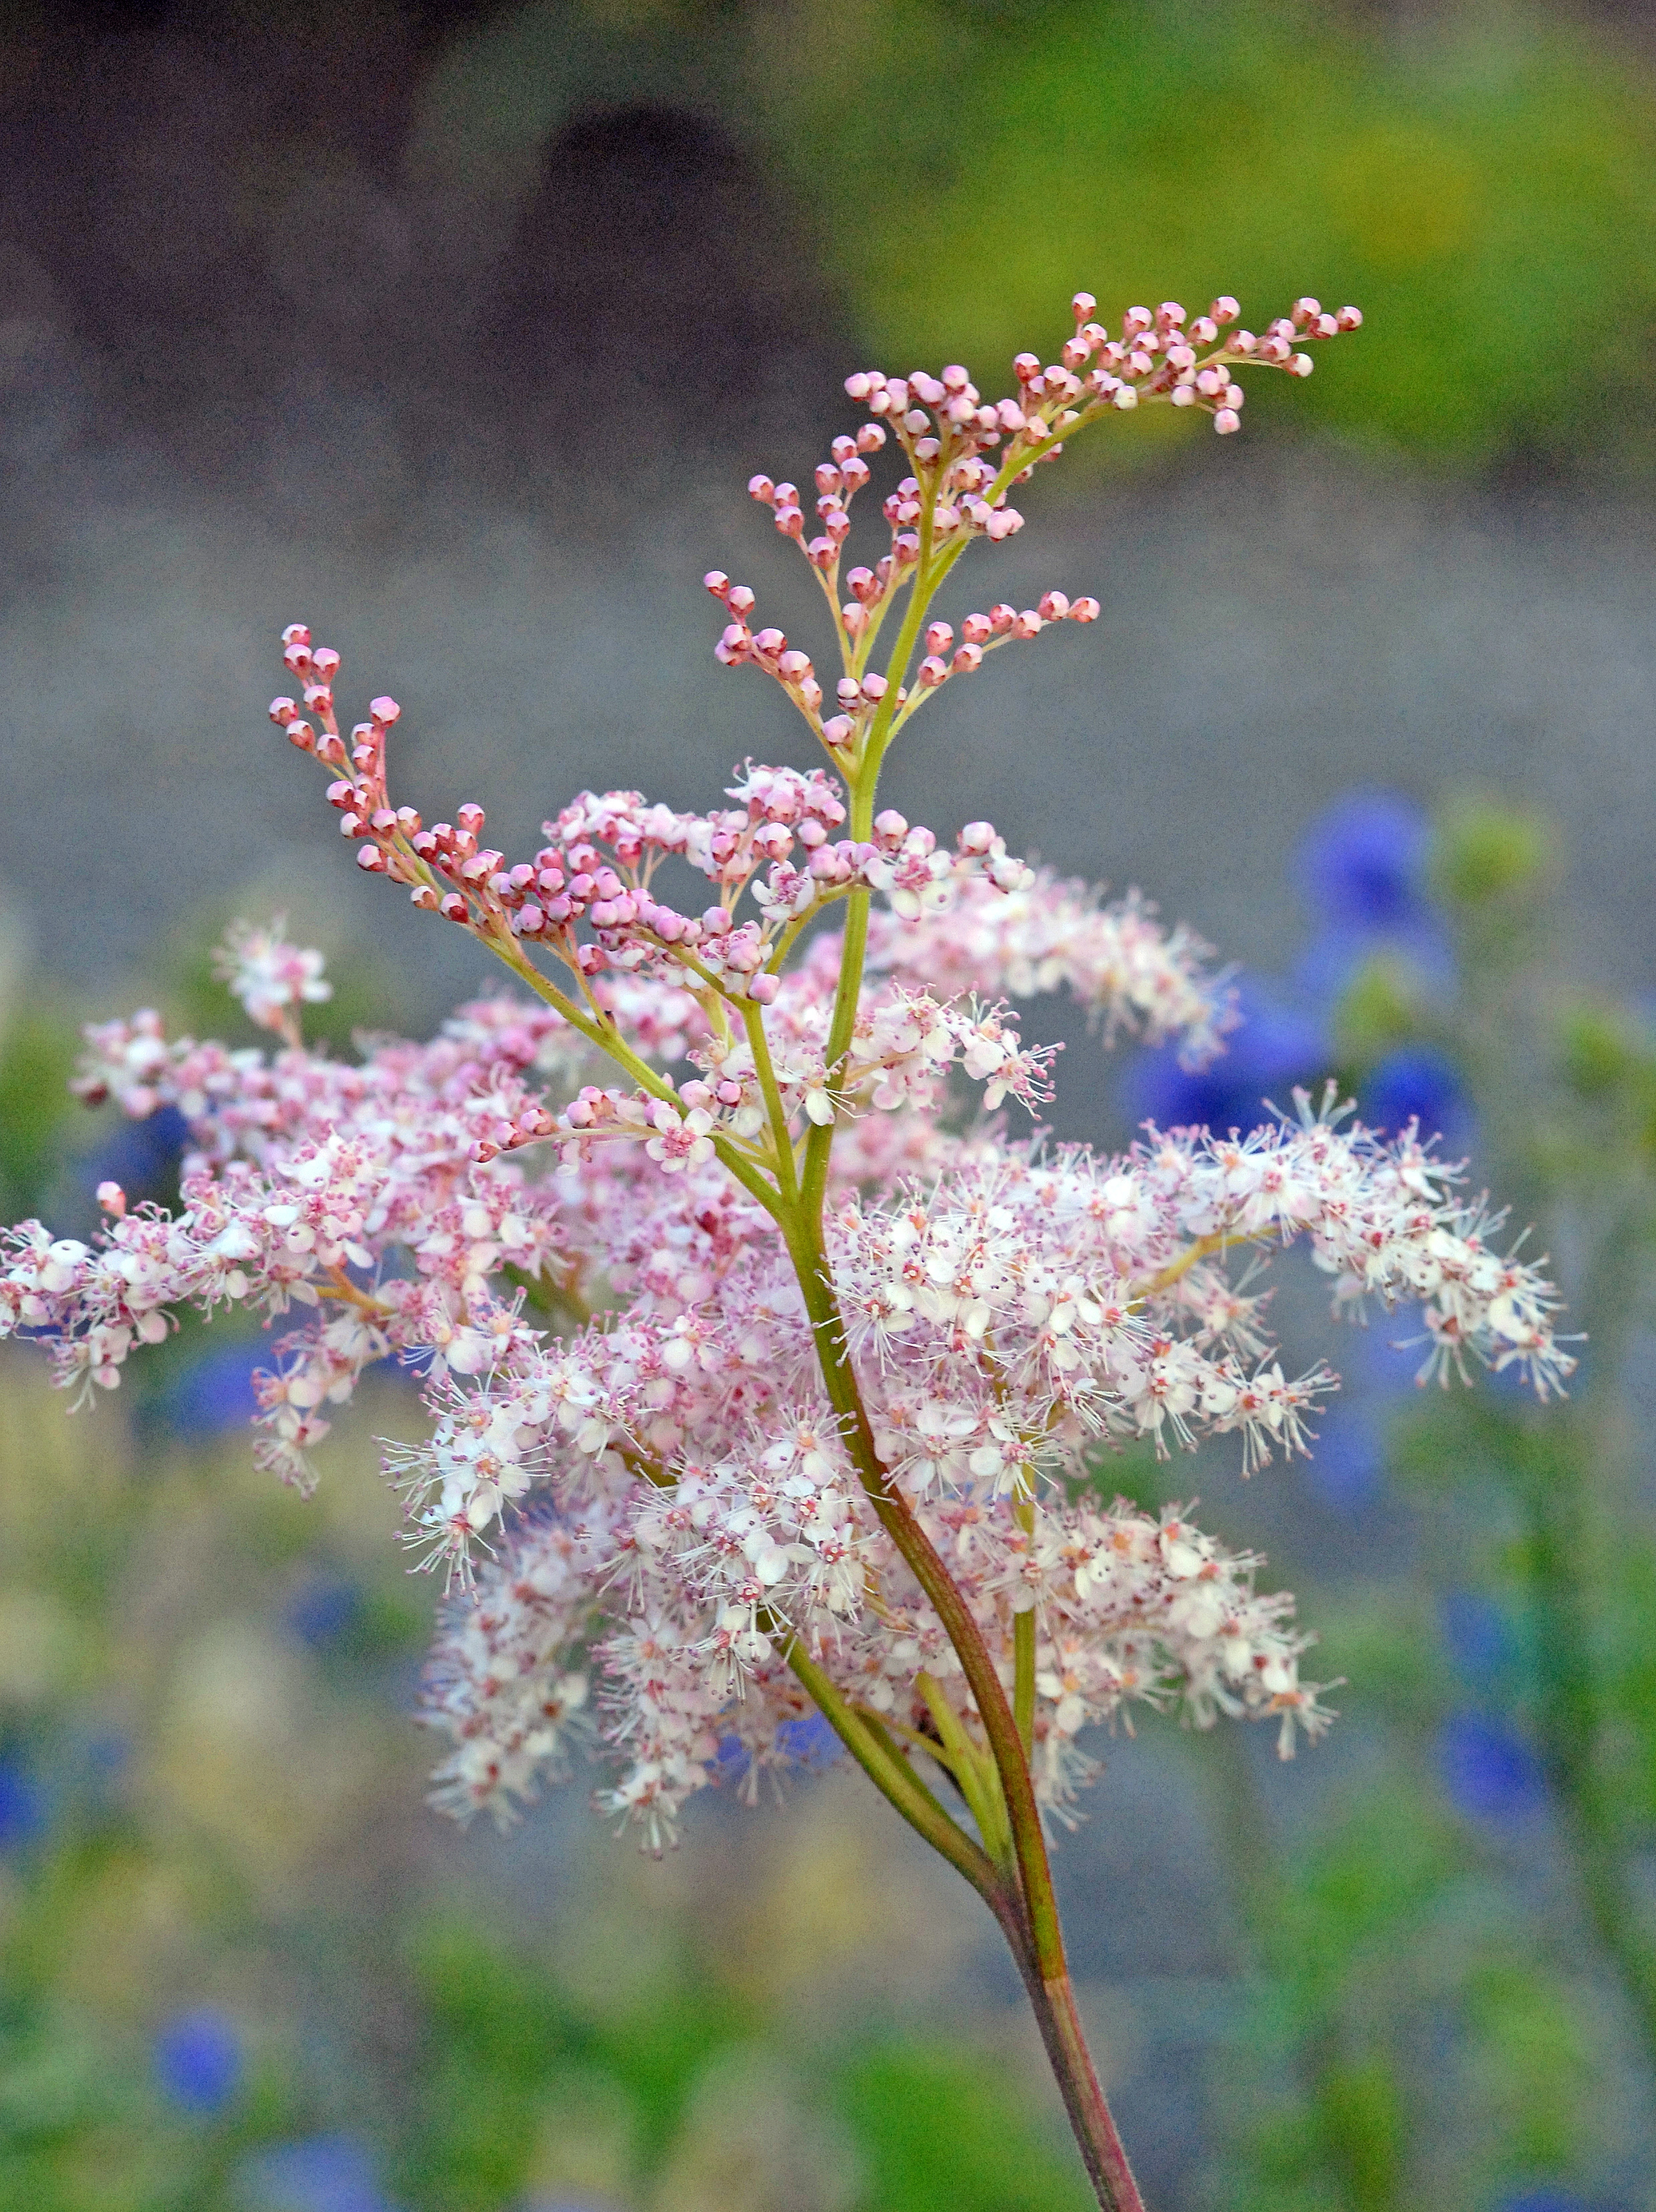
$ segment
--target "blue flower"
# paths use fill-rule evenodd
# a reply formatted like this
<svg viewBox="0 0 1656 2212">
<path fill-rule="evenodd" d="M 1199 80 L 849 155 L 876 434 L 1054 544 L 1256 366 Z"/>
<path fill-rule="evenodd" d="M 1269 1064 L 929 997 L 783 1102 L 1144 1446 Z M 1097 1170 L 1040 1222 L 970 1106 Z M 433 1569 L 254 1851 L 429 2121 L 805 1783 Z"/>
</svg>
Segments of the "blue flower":
<svg viewBox="0 0 1656 2212">
<path fill-rule="evenodd" d="M 1371 1127 L 1395 1135 L 1417 1119 L 1422 1139 L 1441 1136 L 1453 1144 L 1463 1138 L 1471 1113 L 1457 1071 L 1446 1056 L 1429 1047 L 1411 1046 L 1397 1049 L 1377 1063 L 1362 1085 L 1360 1102 L 1362 1118 Z"/>
<path fill-rule="evenodd" d="M 14 1757 L 0 1757 L 0 1851 L 17 1850 L 40 1835 L 45 1826 L 45 1805 L 42 1791 L 21 1762 Z"/>
<path fill-rule="evenodd" d="M 191 1441 L 200 1441 L 247 1426 L 258 1409 L 252 1378 L 255 1369 L 270 1364 L 270 1347 L 264 1341 L 239 1340 L 216 1346 L 196 1360 L 162 1395 L 155 1407 L 155 1417 L 173 1436 Z"/>
<path fill-rule="evenodd" d="M 371 2160 L 359 2142 L 344 2135 L 317 2136 L 276 2147 L 257 2156 L 244 2171 L 244 2196 L 255 2212 L 395 2212 L 395 2209 L 379 2190 Z"/>
<path fill-rule="evenodd" d="M 241 2042 L 234 2026 L 225 2014 L 209 2006 L 176 2015 L 160 2028 L 154 2043 L 154 2063 L 163 2091 L 170 2101 L 185 2112 L 206 2116 L 218 2113 L 232 2100 L 241 2083 L 243 2070 Z"/>
<path fill-rule="evenodd" d="M 1514 1656 L 1511 1631 L 1498 1605 L 1481 1593 L 1457 1589 L 1443 1595 L 1438 1610 L 1442 1632 L 1455 1667 L 1474 1688 L 1488 1690 L 1507 1669 Z"/>
<path fill-rule="evenodd" d="M 1536 1809 L 1545 1798 L 1544 1778 L 1540 1764 L 1529 1747 L 1502 1722 L 1481 1713 L 1467 1709 L 1448 1717 L 1438 1738 L 1440 1765 L 1447 1792 L 1456 1808 L 1470 1817 L 1508 1826 Z"/>
<path fill-rule="evenodd" d="M 840 1754 L 842 1746 L 824 1715 L 815 1711 L 801 1718 L 784 1721 L 778 1730 L 778 1745 L 789 1759 L 809 1768 L 821 1768 L 833 1764 Z"/>
<path fill-rule="evenodd" d="M 284 1626 L 297 1640 L 314 1650 L 325 1649 L 357 1625 L 363 1610 L 363 1593 L 360 1584 L 346 1577 L 322 1570 L 310 1576 L 290 1599 L 284 1611 Z"/>
<path fill-rule="evenodd" d="M 1325 1408 L 1318 1417 L 1319 1432 L 1305 1471 L 1307 1482 L 1326 1504 L 1338 1510 L 1353 1511 L 1370 1503 L 1379 1493 L 1384 1482 L 1385 1455 L 1381 1431 L 1370 1413 L 1357 1405 L 1338 1402 Z"/>
<path fill-rule="evenodd" d="M 163 1199 L 170 1195 L 189 1135 L 189 1125 L 178 1107 L 167 1104 L 143 1120 L 124 1122 L 80 1169 L 81 1180 L 89 1192 L 106 1180 L 119 1183 L 132 1206 L 145 1199 Z"/>
<path fill-rule="evenodd" d="M 1427 816 L 1416 804 L 1392 792 L 1352 792 L 1330 807 L 1310 825 L 1301 841 L 1298 872 L 1320 919 L 1377 933 L 1390 933 L 1419 921 L 1427 909 L 1420 883 L 1430 831 Z"/>
<path fill-rule="evenodd" d="M 1326 1071 L 1331 1054 L 1321 1028 L 1313 1018 L 1249 978 L 1238 991 L 1242 1025 L 1228 1038 L 1226 1049 L 1209 1067 L 1197 1072 L 1180 1067 L 1172 1049 L 1138 1055 L 1125 1071 L 1125 1103 L 1134 1122 L 1152 1120 L 1162 1127 L 1204 1126 L 1219 1133 L 1259 1125 L 1267 1095 L 1285 1108 L 1295 1084 L 1313 1084 Z"/>
<path fill-rule="evenodd" d="M 1588 2207 L 1583 2198 L 1556 2189 L 1544 2187 L 1501 2200 L 1496 2212 L 1588 2212 Z"/>
</svg>

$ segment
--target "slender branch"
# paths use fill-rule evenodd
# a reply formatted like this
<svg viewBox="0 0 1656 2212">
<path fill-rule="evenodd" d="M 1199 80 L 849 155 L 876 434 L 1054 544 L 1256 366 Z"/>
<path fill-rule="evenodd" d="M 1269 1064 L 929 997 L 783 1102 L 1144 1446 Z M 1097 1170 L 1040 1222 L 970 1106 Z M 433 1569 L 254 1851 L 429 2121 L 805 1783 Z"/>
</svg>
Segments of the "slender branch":
<svg viewBox="0 0 1656 2212">
<path fill-rule="evenodd" d="M 786 1623 L 761 1617 L 768 1634 L 783 1645 L 786 1661 L 849 1753 L 901 1817 L 968 1881 L 1000 1917 L 1005 1898 L 1003 1879 L 982 1848 L 960 1827 L 920 1778 L 842 1698 L 828 1676 L 807 1653 L 802 1638 Z"/>
<path fill-rule="evenodd" d="M 741 1008 L 744 1027 L 766 1105 L 776 1162 L 776 1171 L 783 1203 L 791 1205 L 797 1198 L 798 1188 L 792 1137 L 768 1048 L 761 1008 L 755 1003 L 747 1000 Z"/>
</svg>

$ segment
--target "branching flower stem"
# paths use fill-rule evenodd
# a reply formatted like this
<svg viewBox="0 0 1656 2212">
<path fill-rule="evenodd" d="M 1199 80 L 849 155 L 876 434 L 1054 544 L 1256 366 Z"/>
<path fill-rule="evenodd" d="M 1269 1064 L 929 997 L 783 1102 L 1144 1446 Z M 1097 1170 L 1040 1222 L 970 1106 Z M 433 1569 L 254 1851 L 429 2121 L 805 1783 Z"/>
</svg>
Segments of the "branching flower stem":
<svg viewBox="0 0 1656 2212">
<path fill-rule="evenodd" d="M 877 1516 L 932 1606 L 961 1664 L 986 1738 L 986 1753 L 974 1749 L 943 1698 L 928 1699 L 939 1730 L 942 1760 L 957 1781 L 980 1833 L 977 1841 L 954 1820 L 883 1727 L 848 1706 L 796 1634 L 775 1623 L 790 1665 L 847 1751 L 897 1813 L 976 1888 L 1004 1930 L 1025 1984 L 1087 2169 L 1105 2212 L 1143 2212 L 1143 2204 L 1086 2045 L 1071 1984 L 1046 1846 L 1029 1763 L 1034 1740 L 1035 1620 L 1031 1610 L 1015 1623 L 1015 1685 L 1009 1693 L 966 1601 L 879 1455 L 851 1358 L 826 1253 L 823 1217 L 834 1123 L 811 1126 L 798 1164 L 758 1006 L 738 1006 L 765 1102 L 774 1168 L 769 1176 L 722 1137 L 714 1141 L 720 1161 L 776 1222 L 793 1263 L 828 1397 L 841 1421 L 846 1446 Z M 852 837 L 871 836 L 881 763 L 904 714 L 902 686 L 935 593 L 962 549 L 959 541 L 939 550 L 932 541 L 936 483 L 923 483 L 920 544 L 907 607 L 888 665 L 888 688 L 857 757 L 846 764 Z M 484 939 L 513 971 L 652 1097 L 672 1102 L 672 1085 L 630 1048 L 602 1015 L 575 1002 L 538 969 L 508 931 Z M 850 893 L 826 1060 L 831 1087 L 849 1054 L 864 982 L 870 895 L 861 886 Z"/>
</svg>

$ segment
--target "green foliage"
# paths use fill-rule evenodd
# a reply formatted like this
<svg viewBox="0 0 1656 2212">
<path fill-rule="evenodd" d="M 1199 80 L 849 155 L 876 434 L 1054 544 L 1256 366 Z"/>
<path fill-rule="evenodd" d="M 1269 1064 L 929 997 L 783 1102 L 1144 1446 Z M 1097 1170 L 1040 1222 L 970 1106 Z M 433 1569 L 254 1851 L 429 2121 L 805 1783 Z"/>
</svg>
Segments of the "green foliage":
<svg viewBox="0 0 1656 2212">
<path fill-rule="evenodd" d="M 1645 333 L 1656 304 L 1656 104 L 1647 69 L 1604 40 L 1543 15 L 1477 9 L 1406 21 L 1281 0 L 1234 0 L 1192 9 L 1171 0 L 1065 0 L 963 9 L 948 0 L 810 0 L 786 40 L 767 43 L 760 101 L 782 157 L 795 161 L 877 356 L 892 370 L 958 357 L 992 382 L 1017 348 L 1055 349 L 1071 291 L 1084 286 L 1113 319 L 1131 301 L 1179 298 L 1194 311 L 1221 289 L 1237 294 L 1256 326 L 1304 292 L 1364 307 L 1368 331 L 1332 349 L 1294 407 L 1353 437 L 1475 467 L 1513 452 L 1649 466 L 1655 456 L 1637 409 Z M 1256 377 L 1249 409 L 1272 418 L 1286 394 Z M 1156 411 L 1163 438 L 1194 434 L 1168 412 Z M 1562 342 L 1590 313 L 1591 342 Z M 1089 441 L 1125 461 L 1125 441 Z"/>
<path fill-rule="evenodd" d="M 1439 892 L 1453 906 L 1473 909 L 1540 890 L 1552 866 L 1554 840 L 1546 823 L 1529 810 L 1491 800 L 1465 799 L 1447 808 L 1435 826 L 1430 869 Z"/>
<path fill-rule="evenodd" d="M 0 1035 L 0 1207 L 8 1223 L 37 1214 L 61 1161 L 61 1139 L 64 1122 L 78 1109 L 66 1088 L 75 1064 L 79 1036 L 71 1020 L 51 1008 L 25 1005 L 15 1011 Z"/>
<path fill-rule="evenodd" d="M 846 2068 L 839 2087 L 842 2112 L 866 2150 L 870 2184 L 858 2212 L 1081 2212 L 1092 2200 L 1067 2160 L 1059 2158 L 1030 2127 L 1019 2099 L 986 2074 L 979 2055 L 895 2042 L 861 2053 Z"/>
</svg>

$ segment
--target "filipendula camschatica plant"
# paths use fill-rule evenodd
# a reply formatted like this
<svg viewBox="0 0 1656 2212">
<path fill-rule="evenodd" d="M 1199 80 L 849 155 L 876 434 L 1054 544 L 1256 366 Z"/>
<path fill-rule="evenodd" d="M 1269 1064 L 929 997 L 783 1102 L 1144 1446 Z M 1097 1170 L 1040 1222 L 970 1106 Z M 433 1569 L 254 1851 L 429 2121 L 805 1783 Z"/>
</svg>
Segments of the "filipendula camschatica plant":
<svg viewBox="0 0 1656 2212">
<path fill-rule="evenodd" d="M 913 718 L 1003 645 L 1099 612 L 1089 598 L 932 619 L 933 598 L 968 550 L 1021 527 L 1010 491 L 1081 433 L 1149 400 L 1204 410 L 1234 432 L 1247 364 L 1308 373 L 1304 345 L 1358 325 L 1307 299 L 1256 337 L 1228 298 L 1203 315 L 1132 307 L 1113 339 L 1083 294 L 1059 362 L 1018 357 L 1016 397 L 986 404 L 963 369 L 847 380 L 870 421 L 834 441 L 809 492 L 759 476 L 749 487 L 822 584 L 838 672 L 826 680 L 722 572 L 706 580 L 728 617 L 718 657 L 774 679 L 826 758 L 813 766 L 748 767 L 713 811 L 683 814 L 628 791 L 579 793 L 522 860 L 485 846 L 481 806 L 428 827 L 386 782 L 397 702 L 380 696 L 347 739 L 334 719 L 338 655 L 291 627 L 285 658 L 303 693 L 271 708 L 294 745 L 322 761 L 358 862 L 495 953 L 521 990 L 465 1006 L 430 1045 L 374 1040 L 356 1066 L 305 1048 L 299 1010 L 325 988 L 311 957 L 251 931 L 229 946 L 232 987 L 282 1042 L 270 1059 L 167 1036 L 151 1013 L 94 1030 L 82 1090 L 143 1115 L 174 1103 L 193 1133 L 176 1214 L 100 1192 L 107 1224 L 91 1246 L 16 1229 L 0 1278 L 0 1326 L 42 1335 L 68 1386 L 109 1385 L 181 1301 L 298 1316 L 261 1382 L 258 1456 L 291 1483 L 366 1364 L 392 1353 L 425 1366 L 432 1437 L 392 1460 L 415 1542 L 452 1585 L 424 1709 L 447 1741 L 437 1802 L 504 1817 L 585 1743 L 611 1767 L 597 1802 L 661 1849 L 694 1793 L 738 1767 L 749 1791 L 830 1729 L 890 1803 L 980 1893 L 1016 1960 L 1101 2205 L 1142 2205 L 1082 2034 L 1049 1872 L 1046 1835 L 1092 1771 L 1081 1738 L 1137 1705 L 1274 1723 L 1284 1753 L 1327 1724 L 1288 1596 L 1256 1594 L 1254 1558 L 1077 1482 L 1101 1441 L 1152 1438 L 1162 1453 L 1239 1434 L 1248 1467 L 1304 1448 L 1328 1371 L 1288 1379 L 1270 1351 L 1254 1271 L 1263 1252 L 1305 1239 L 1347 1315 L 1369 1299 L 1421 1301 L 1441 1367 L 1517 1369 L 1544 1395 L 1569 1372 L 1540 1268 L 1501 1254 L 1498 1223 L 1410 1132 L 1385 1143 L 1325 1099 L 1247 1133 L 1156 1128 L 1119 1158 L 1046 1147 L 990 1118 L 958 1133 L 939 1115 L 951 1077 L 981 1085 L 986 1111 L 1046 1098 L 1048 1055 L 1023 1047 L 1004 996 L 1067 987 L 1102 1024 L 1211 1054 L 1232 1019 L 1228 994 L 1192 935 L 1023 865 L 983 821 L 945 841 L 878 804 L 881 765 Z M 883 504 L 889 539 L 873 565 L 842 566 L 872 457 L 895 441 L 908 469 Z M 663 894 L 700 876 L 714 888 L 676 907 Z"/>
</svg>

